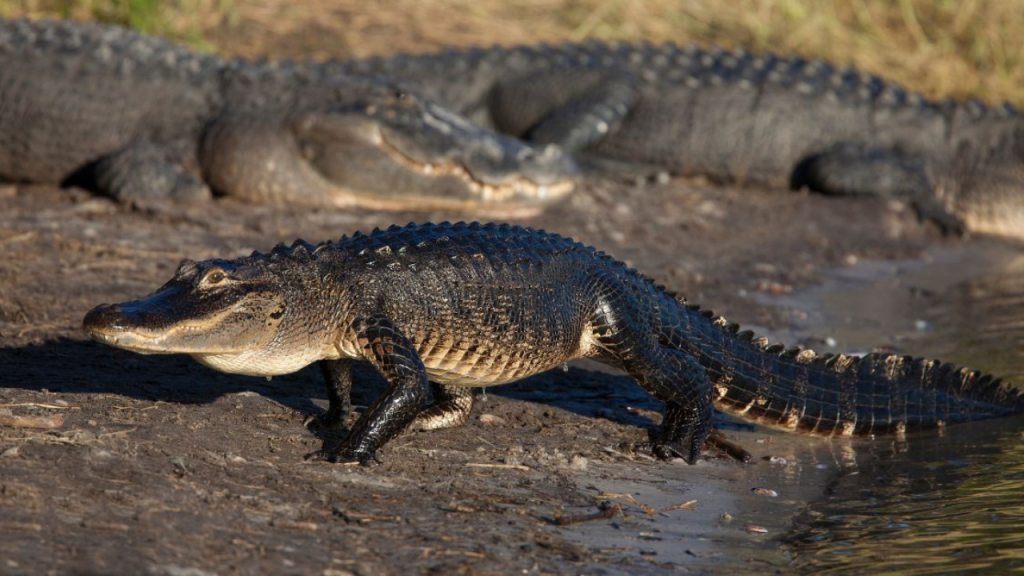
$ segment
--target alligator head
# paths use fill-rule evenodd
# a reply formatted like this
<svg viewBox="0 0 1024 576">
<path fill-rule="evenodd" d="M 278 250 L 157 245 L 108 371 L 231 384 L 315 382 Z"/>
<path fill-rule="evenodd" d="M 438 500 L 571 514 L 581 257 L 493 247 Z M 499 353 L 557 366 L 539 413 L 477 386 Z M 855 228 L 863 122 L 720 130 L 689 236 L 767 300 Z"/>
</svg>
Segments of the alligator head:
<svg viewBox="0 0 1024 576">
<path fill-rule="evenodd" d="M 289 87 L 293 97 L 282 112 L 285 137 L 279 132 L 238 134 L 238 130 L 253 130 L 260 122 L 248 120 L 224 130 L 213 130 L 204 140 L 204 171 L 214 187 L 233 196 L 275 200 L 299 204 L 344 207 L 351 206 L 396 210 L 441 209 L 499 216 L 532 214 L 573 191 L 579 174 L 573 160 L 557 146 L 535 147 L 520 140 L 483 129 L 462 117 L 389 83 L 364 78 L 316 82 Z M 266 118 L 269 114 L 259 109 L 256 113 Z"/>
<path fill-rule="evenodd" d="M 85 316 L 83 326 L 93 339 L 116 347 L 144 354 L 186 353 L 212 368 L 227 372 L 263 376 L 290 373 L 326 356 L 337 356 L 326 333 L 328 322 L 317 316 L 319 308 L 307 305 L 317 293 L 315 274 L 304 274 L 291 256 L 281 258 L 281 252 L 292 253 L 295 249 L 279 247 L 270 255 L 258 255 L 236 260 L 182 261 L 172 279 L 150 295 L 140 299 L 113 305 L 106 304 L 96 307 Z"/>
</svg>

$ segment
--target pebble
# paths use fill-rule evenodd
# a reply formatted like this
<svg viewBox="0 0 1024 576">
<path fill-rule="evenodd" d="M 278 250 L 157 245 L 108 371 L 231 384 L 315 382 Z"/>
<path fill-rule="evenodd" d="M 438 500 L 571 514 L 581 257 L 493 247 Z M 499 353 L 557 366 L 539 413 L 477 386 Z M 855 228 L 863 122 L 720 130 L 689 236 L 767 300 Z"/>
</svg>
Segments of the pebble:
<svg viewBox="0 0 1024 576">
<path fill-rule="evenodd" d="M 573 470 L 579 471 L 583 471 L 587 470 L 588 464 L 588 459 L 580 455 L 573 455 L 569 460 L 568 467 Z"/>
<path fill-rule="evenodd" d="M 767 497 L 778 497 L 778 492 L 772 489 L 760 487 L 752 488 L 752 491 L 755 495 Z"/>
<path fill-rule="evenodd" d="M 506 423 L 505 419 L 495 415 L 487 413 L 479 415 L 479 421 L 484 424 L 497 425 L 501 425 Z"/>
</svg>

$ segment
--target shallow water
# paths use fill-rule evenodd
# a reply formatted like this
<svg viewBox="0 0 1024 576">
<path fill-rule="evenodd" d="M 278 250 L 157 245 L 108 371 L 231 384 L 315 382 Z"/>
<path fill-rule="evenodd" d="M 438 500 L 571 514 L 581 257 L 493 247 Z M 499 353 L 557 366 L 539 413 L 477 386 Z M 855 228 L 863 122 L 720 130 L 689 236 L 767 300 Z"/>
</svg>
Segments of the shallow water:
<svg viewBox="0 0 1024 576">
<path fill-rule="evenodd" d="M 862 440 L 853 444 L 855 458 L 828 484 L 824 498 L 810 504 L 787 538 L 797 567 L 810 571 L 944 573 L 1024 571 L 1024 417 L 953 426 L 942 432 L 924 432 L 901 439 Z M 836 273 L 833 283 L 782 302 L 810 309 L 807 325 L 831 326 L 827 342 L 839 349 L 866 350 L 879 343 L 904 353 L 937 357 L 996 374 L 1018 383 L 1024 382 L 1024 254 L 1015 249 L 969 244 L 923 262 L 900 265 L 867 263 Z M 878 334 L 885 334 L 889 342 L 878 342 Z"/>
<path fill-rule="evenodd" d="M 566 538 L 586 544 L 615 558 L 643 558 L 662 568 L 732 573 L 823 572 L 885 573 L 959 573 L 975 570 L 1024 572 L 1024 416 L 909 434 L 905 438 L 825 439 L 776 432 L 744 425 L 725 427 L 730 437 L 755 455 L 746 465 L 711 457 L 693 467 L 650 462 L 596 464 L 576 479 L 596 492 L 628 494 L 656 510 L 693 499 L 694 509 L 651 515 L 624 504 L 625 516 L 611 521 L 578 524 L 559 529 Z M 794 323 L 787 330 L 757 330 L 775 341 L 803 344 L 822 352 L 866 352 L 879 345 L 895 352 L 940 358 L 994 373 L 1018 382 L 1024 381 L 1024 252 L 1006 246 L 975 241 L 933 252 L 925 260 L 901 262 L 865 262 L 832 272 L 824 285 L 789 295 L 757 297 L 765 304 L 793 309 Z M 760 497 L 757 488 L 774 490 L 778 497 Z M 660 571 L 649 564 L 637 564 L 636 571 Z M 590 506 L 566 513 L 589 513 Z"/>
</svg>

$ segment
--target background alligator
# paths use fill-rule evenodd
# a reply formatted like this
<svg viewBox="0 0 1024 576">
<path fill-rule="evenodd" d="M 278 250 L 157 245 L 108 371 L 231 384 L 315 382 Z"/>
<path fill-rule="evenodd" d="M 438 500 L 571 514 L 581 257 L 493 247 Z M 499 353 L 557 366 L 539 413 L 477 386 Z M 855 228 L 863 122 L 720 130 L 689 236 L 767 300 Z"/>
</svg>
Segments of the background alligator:
<svg viewBox="0 0 1024 576">
<path fill-rule="evenodd" d="M 529 212 L 568 193 L 574 187 L 575 165 L 554 146 L 536 150 L 522 141 L 483 130 L 440 107 L 385 82 L 326 74 L 319 65 L 258 63 L 196 54 L 167 41 L 119 28 L 86 23 L 0 21 L 0 180 L 83 184 L 118 198 L 144 200 L 168 197 L 191 201 L 209 196 L 210 190 L 249 200 L 328 206 L 362 206 L 399 209 L 440 208 L 510 214 Z"/>
<path fill-rule="evenodd" d="M 203 197 L 213 190 L 247 199 L 333 206 L 362 205 L 379 208 L 447 208 L 501 215 L 528 214 L 572 191 L 579 174 L 564 149 L 616 170 L 654 169 L 715 179 L 812 189 L 831 194 L 874 195 L 903 199 L 950 231 L 970 230 L 1024 238 L 1024 141 L 1021 117 L 1011 105 L 989 107 L 979 102 L 934 102 L 877 77 L 815 61 L 709 48 L 594 43 L 478 50 L 318 63 L 256 63 L 195 54 L 161 39 L 85 22 L 0 22 L 0 178 L 19 181 L 84 183 L 117 197 Z M 537 149 L 524 143 L 560 145 Z"/>
<path fill-rule="evenodd" d="M 666 406 L 664 421 L 650 446 L 658 457 L 681 456 L 693 464 L 711 429 L 712 404 L 745 419 L 787 429 L 822 435 L 876 434 L 1024 412 L 1024 395 L 995 378 L 940 362 L 886 354 L 819 356 L 812 351 L 775 345 L 669 293 L 639 273 L 598 251 L 560 236 L 508 225 L 447 224 L 397 226 L 314 246 L 301 241 L 236 260 L 183 261 L 170 281 L 145 299 L 94 308 L 84 319 L 84 327 L 97 341 L 143 353 L 188 353 L 205 365 L 221 371 L 262 376 L 291 373 L 317 361 L 323 366 L 331 408 L 319 421 L 328 428 L 342 424 L 354 360 L 370 362 L 391 386 L 359 419 L 342 444 L 310 456 L 333 461 L 374 461 L 378 447 L 411 425 L 436 429 L 463 423 L 472 407 L 471 388 L 512 382 L 579 358 L 592 358 L 623 369 Z M 422 411 L 433 389 L 434 405 Z"/>
<path fill-rule="evenodd" d="M 1024 239 L 1024 121 L 1012 105 L 987 106 L 979 102 L 932 102 L 891 82 L 851 68 L 836 68 L 822 61 L 708 48 L 590 42 L 550 46 L 462 50 L 335 63 L 344 71 L 392 78 L 420 91 L 475 122 L 536 143 L 556 143 L 571 151 L 583 151 L 599 158 L 651 166 L 682 175 L 704 175 L 716 180 L 808 188 L 828 194 L 869 195 L 903 199 L 950 231 L 959 231 L 965 223 L 972 230 Z"/>
</svg>

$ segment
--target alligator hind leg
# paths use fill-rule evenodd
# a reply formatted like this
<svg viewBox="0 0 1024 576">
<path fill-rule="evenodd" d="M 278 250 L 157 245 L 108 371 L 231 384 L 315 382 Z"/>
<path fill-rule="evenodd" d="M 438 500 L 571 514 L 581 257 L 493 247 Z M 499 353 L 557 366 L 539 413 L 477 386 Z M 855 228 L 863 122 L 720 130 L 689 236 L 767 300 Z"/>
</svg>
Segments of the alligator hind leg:
<svg viewBox="0 0 1024 576">
<path fill-rule="evenodd" d="M 690 356 L 682 352 L 660 347 L 655 353 L 624 365 L 625 370 L 654 396 L 666 403 L 665 414 L 662 425 L 656 432 L 651 445 L 652 452 L 661 459 L 680 457 L 692 465 L 698 460 L 701 448 L 711 431 L 712 423 L 712 412 L 711 383 L 704 369 Z"/>
<path fill-rule="evenodd" d="M 920 218 L 933 220 L 948 234 L 963 234 L 965 230 L 964 222 L 946 207 L 939 198 L 923 167 L 913 161 L 899 157 L 888 151 L 856 145 L 845 144 L 836 146 L 824 153 L 807 158 L 796 167 L 791 178 L 791 188 L 796 189 L 806 187 L 821 193 L 833 195 L 868 196 L 887 197 L 906 201 L 914 208 Z"/>
<path fill-rule="evenodd" d="M 470 415 L 473 403 L 473 391 L 470 387 L 439 384 L 431 382 L 431 386 L 435 400 L 435 403 L 420 412 L 411 426 L 412 429 L 425 430 L 435 430 L 456 427 L 465 423 Z"/>
<path fill-rule="evenodd" d="M 337 360 L 323 360 L 319 363 L 324 380 L 329 403 L 328 411 L 306 421 L 306 425 L 311 429 L 332 430 L 342 428 L 346 419 L 352 408 L 351 400 L 352 372 L 353 361 L 348 359 L 341 359 Z"/>
<path fill-rule="evenodd" d="M 335 447 L 323 449 L 307 455 L 306 460 L 324 460 L 332 462 L 357 462 L 367 465 L 377 461 L 376 454 L 378 448 L 407 428 L 419 412 L 429 393 L 426 369 L 415 348 L 408 338 L 385 317 L 379 314 L 356 320 L 354 327 L 361 345 L 363 356 L 389 381 L 389 387 L 360 417 L 345 440 Z"/>
<path fill-rule="evenodd" d="M 92 167 L 92 178 L 99 191 L 122 202 L 168 200 L 187 203 L 203 201 L 211 198 L 210 190 L 199 178 L 183 169 L 181 165 L 171 160 L 174 155 L 171 151 L 148 142 L 138 142 L 101 159 Z"/>
<path fill-rule="evenodd" d="M 599 346 L 608 360 L 613 360 L 653 396 L 666 403 L 665 417 L 651 444 L 652 453 L 664 460 L 678 455 L 691 464 L 696 463 L 702 446 L 712 429 L 712 384 L 704 368 L 690 354 L 660 345 L 651 327 L 637 319 L 641 317 L 634 306 L 629 305 L 632 298 L 613 282 L 602 283 L 605 303 L 600 308 L 593 321 Z"/>
</svg>

